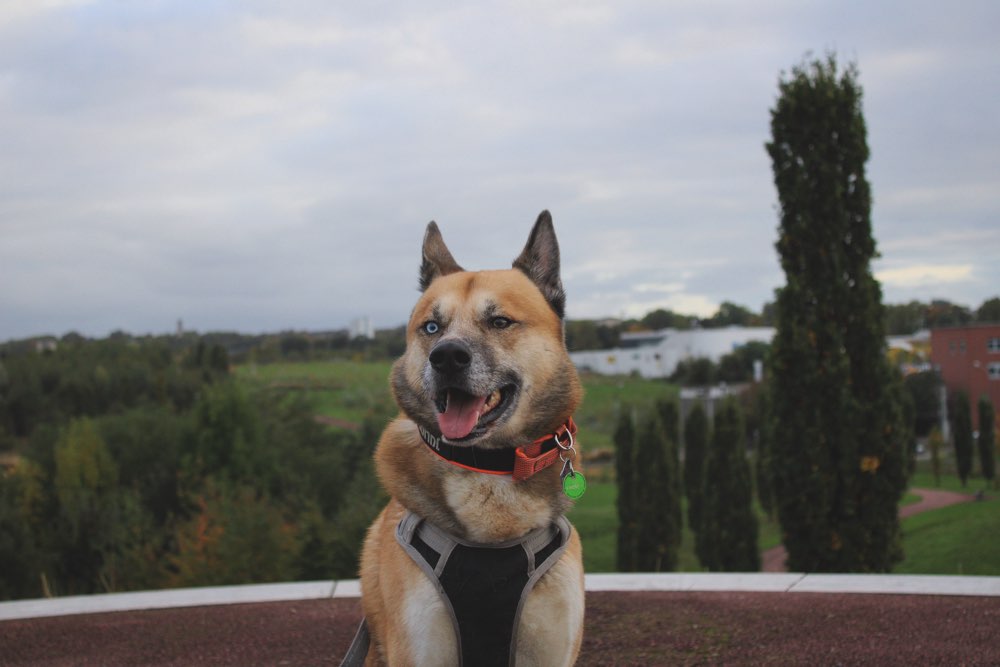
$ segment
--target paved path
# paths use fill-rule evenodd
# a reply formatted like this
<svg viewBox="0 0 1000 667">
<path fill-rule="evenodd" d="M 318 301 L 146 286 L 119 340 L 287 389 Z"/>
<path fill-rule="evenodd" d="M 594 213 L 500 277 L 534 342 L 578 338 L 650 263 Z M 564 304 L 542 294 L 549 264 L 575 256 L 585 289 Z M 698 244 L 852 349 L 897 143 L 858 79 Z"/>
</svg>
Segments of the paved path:
<svg viewBox="0 0 1000 667">
<path fill-rule="evenodd" d="M 902 507 L 899 512 L 900 519 L 906 518 L 924 512 L 952 505 L 975 500 L 974 495 L 934 489 L 913 488 L 908 491 L 921 497 L 919 502 Z M 762 572 L 786 572 L 785 564 L 787 553 L 782 544 L 762 552 Z"/>
</svg>

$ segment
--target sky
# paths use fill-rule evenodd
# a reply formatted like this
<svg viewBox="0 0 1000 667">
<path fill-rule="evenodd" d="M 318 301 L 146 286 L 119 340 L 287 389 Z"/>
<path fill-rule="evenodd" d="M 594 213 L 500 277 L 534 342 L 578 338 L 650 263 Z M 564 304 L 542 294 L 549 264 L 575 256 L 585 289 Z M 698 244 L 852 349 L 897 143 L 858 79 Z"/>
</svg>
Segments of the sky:
<svg viewBox="0 0 1000 667">
<path fill-rule="evenodd" d="M 0 0 L 0 341 L 42 334 L 168 333 L 182 320 L 186 330 L 260 332 L 337 329 L 365 316 L 379 328 L 404 324 L 415 300 L 421 241 L 427 222 L 435 219 L 458 262 L 469 269 L 506 268 L 520 251 L 540 210 L 550 209 L 559 236 L 569 318 L 633 317 L 659 307 L 707 317 L 725 300 L 758 310 L 785 281 L 776 255 L 777 199 L 765 146 L 781 73 L 829 52 L 858 65 L 869 144 L 873 231 L 881 256 L 872 264 L 887 303 L 943 298 L 974 308 L 1000 292 L 1000 10 L 995 0 L 948 3 L 900 0 L 882 2 L 545 0 L 501 2 L 156 1 Z"/>
</svg>

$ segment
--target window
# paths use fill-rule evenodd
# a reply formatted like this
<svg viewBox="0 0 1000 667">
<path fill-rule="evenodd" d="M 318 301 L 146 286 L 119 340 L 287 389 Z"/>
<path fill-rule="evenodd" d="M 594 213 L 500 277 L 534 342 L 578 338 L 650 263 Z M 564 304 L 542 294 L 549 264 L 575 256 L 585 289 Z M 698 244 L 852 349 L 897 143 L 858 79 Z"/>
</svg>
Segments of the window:
<svg viewBox="0 0 1000 667">
<path fill-rule="evenodd" d="M 987 349 L 989 353 L 1000 353 L 1000 337 L 993 337 L 988 339 L 987 344 Z"/>
<path fill-rule="evenodd" d="M 1000 381 L 1000 362 L 991 362 L 988 366 L 988 376 L 990 380 L 996 380 Z"/>
</svg>

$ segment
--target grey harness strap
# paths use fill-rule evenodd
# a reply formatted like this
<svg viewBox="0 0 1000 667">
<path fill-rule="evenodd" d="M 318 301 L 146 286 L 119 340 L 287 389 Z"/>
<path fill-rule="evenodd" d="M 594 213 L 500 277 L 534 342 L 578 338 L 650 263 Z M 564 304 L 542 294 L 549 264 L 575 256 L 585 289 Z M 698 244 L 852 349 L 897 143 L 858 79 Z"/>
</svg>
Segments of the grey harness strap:
<svg viewBox="0 0 1000 667">
<path fill-rule="evenodd" d="M 459 650 L 459 663 L 477 666 L 515 665 L 517 634 L 520 616 L 529 593 L 537 582 L 559 559 L 567 546 L 571 530 L 568 520 L 561 516 L 548 526 L 536 529 L 521 538 L 497 544 L 480 544 L 467 541 L 450 534 L 411 512 L 407 512 L 397 526 L 396 538 L 404 550 L 429 578 L 442 600 L 451 620 Z M 364 618 L 340 667 L 358 667 L 363 664 L 370 646 L 370 635 Z"/>
<path fill-rule="evenodd" d="M 536 529 L 521 538 L 497 544 L 482 544 L 467 541 L 450 534 L 409 511 L 397 526 L 396 537 L 403 549 L 425 573 L 436 589 L 451 619 L 459 651 L 459 665 L 515 665 L 518 625 L 525 601 L 535 584 L 558 560 L 567 547 L 571 529 L 568 520 L 561 516 L 548 526 Z"/>
</svg>

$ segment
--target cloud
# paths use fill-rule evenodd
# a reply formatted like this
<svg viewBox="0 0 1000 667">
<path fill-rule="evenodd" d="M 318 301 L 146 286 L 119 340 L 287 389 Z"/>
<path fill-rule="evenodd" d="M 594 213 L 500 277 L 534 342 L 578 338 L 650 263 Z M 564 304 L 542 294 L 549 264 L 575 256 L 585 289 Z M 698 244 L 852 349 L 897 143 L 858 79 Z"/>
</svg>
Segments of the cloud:
<svg viewBox="0 0 1000 667">
<path fill-rule="evenodd" d="M 380 326 L 398 325 L 410 310 L 422 228 L 436 218 L 460 262 L 476 269 L 510 265 L 538 212 L 548 207 L 556 218 L 571 316 L 637 315 L 655 306 L 708 315 L 725 299 L 758 309 L 782 280 L 774 250 L 776 197 L 764 145 L 779 72 L 830 46 L 859 61 L 871 147 L 875 231 L 890 294 L 916 298 L 932 286 L 959 302 L 982 300 L 997 290 L 1000 210 L 998 43 L 990 28 L 1000 22 L 1000 5 L 970 1 L 959 13 L 940 5 L 868 3 L 850 11 L 776 0 L 748 6 L 725 2 L 613 2 L 403 3 L 102 3 L 20 0 L 0 5 L 0 283 L 0 338 L 76 328 L 97 336 L 118 327 L 137 331 L 168 330 L 179 316 L 192 327 L 264 330 L 300 327 L 331 328 L 367 314 Z M 970 267 L 960 280 L 940 267 Z"/>
<path fill-rule="evenodd" d="M 908 288 L 919 287 L 931 287 L 935 288 L 948 284 L 969 282 L 973 276 L 973 266 L 969 264 L 962 265 L 918 265 L 877 271 L 875 275 L 878 280 L 891 286 Z"/>
</svg>

